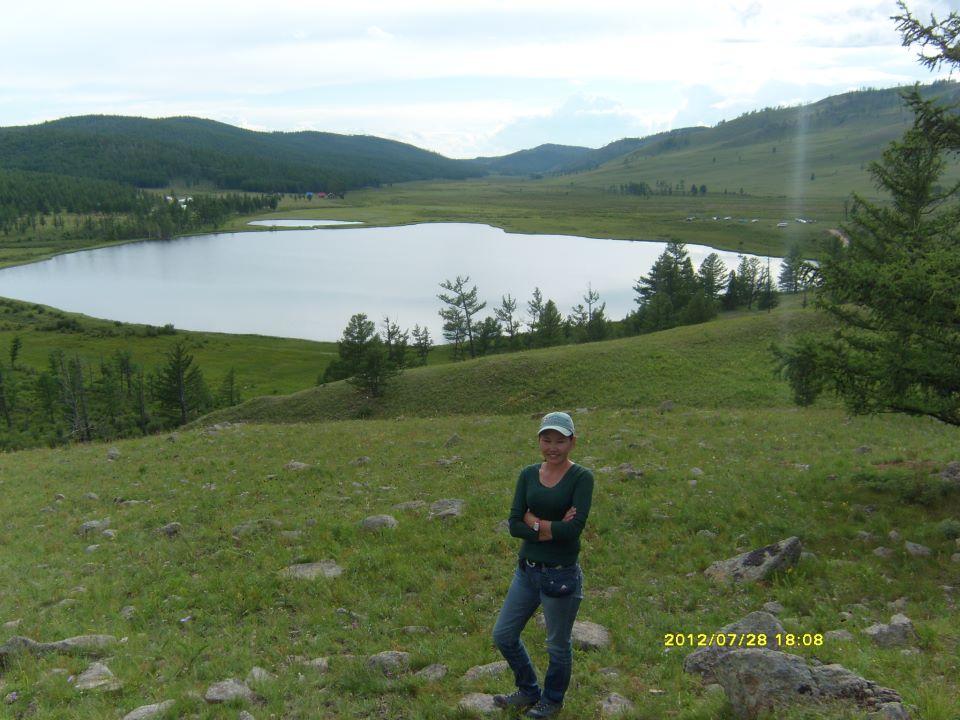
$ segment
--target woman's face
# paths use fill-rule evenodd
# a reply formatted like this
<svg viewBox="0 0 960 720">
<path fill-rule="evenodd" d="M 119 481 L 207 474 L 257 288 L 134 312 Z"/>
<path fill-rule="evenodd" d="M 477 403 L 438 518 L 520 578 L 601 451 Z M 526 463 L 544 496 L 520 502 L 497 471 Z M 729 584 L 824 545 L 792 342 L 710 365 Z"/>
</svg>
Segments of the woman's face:
<svg viewBox="0 0 960 720">
<path fill-rule="evenodd" d="M 575 445 L 575 437 L 568 437 L 555 430 L 545 430 L 539 434 L 539 447 L 545 462 L 551 465 L 561 466 L 566 464 L 569 455 Z"/>
</svg>

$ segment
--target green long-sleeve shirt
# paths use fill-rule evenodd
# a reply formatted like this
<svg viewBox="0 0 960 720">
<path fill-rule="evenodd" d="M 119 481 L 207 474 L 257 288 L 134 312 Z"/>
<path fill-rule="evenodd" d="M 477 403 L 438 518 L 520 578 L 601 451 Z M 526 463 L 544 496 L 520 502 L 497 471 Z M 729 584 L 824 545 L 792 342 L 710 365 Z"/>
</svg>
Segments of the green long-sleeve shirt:
<svg viewBox="0 0 960 720">
<path fill-rule="evenodd" d="M 549 488 L 541 484 L 539 472 L 541 464 L 537 463 L 523 468 L 519 475 L 509 518 L 510 535 L 524 539 L 518 557 L 554 565 L 569 565 L 577 562 L 580 546 L 579 537 L 584 528 L 591 508 L 594 479 L 591 471 L 575 463 L 566 472 L 558 484 Z M 537 541 L 538 533 L 523 522 L 523 516 L 528 508 L 538 518 L 551 521 L 552 540 Z M 563 516 L 572 505 L 576 507 L 576 515 L 571 521 L 562 521 Z"/>
</svg>

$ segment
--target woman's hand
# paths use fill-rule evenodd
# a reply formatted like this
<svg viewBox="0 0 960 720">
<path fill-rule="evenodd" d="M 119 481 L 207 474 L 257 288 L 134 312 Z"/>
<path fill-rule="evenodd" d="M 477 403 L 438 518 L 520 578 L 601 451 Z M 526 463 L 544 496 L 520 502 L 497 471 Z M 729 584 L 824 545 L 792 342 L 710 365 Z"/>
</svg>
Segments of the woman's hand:
<svg viewBox="0 0 960 720">
<path fill-rule="evenodd" d="M 569 521 L 574 518 L 576 514 L 576 510 L 575 506 L 571 506 L 566 512 L 562 520 L 565 521 Z"/>
<path fill-rule="evenodd" d="M 538 518 L 528 509 L 525 513 L 523 517 L 523 521 L 526 525 L 532 529 L 534 524 Z"/>
</svg>

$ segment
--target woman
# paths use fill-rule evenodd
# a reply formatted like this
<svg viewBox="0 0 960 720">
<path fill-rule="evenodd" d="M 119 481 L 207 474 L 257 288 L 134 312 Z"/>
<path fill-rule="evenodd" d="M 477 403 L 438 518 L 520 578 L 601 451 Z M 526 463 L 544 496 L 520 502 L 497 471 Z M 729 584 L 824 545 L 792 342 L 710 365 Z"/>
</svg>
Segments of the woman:
<svg viewBox="0 0 960 720">
<path fill-rule="evenodd" d="M 513 579 L 493 631 L 493 640 L 513 671 L 517 690 L 509 695 L 496 695 L 493 702 L 500 708 L 528 708 L 525 717 L 546 718 L 559 713 L 570 681 L 572 665 L 572 627 L 583 596 L 583 576 L 578 560 L 580 545 L 579 539 L 590 511 L 594 479 L 589 470 L 571 461 L 569 457 L 577 442 L 571 416 L 562 412 L 552 412 L 543 417 L 538 435 L 543 462 L 525 467 L 519 474 L 509 519 L 511 536 L 523 539 Z M 534 669 L 520 636 L 525 624 L 542 603 L 546 623 L 549 664 L 541 692 Z"/>
</svg>

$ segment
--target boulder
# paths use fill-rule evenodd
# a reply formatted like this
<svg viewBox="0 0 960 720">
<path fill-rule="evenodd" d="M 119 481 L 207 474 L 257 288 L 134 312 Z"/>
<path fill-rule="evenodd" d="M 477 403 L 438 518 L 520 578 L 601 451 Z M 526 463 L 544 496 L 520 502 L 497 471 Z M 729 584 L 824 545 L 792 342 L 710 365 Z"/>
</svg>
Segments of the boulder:
<svg viewBox="0 0 960 720">
<path fill-rule="evenodd" d="M 393 516 L 384 514 L 382 515 L 376 515 L 365 518 L 361 523 L 361 528 L 368 530 L 378 530 L 383 528 L 392 529 L 397 527 L 398 522 Z"/>
<path fill-rule="evenodd" d="M 755 611 L 739 620 L 720 628 L 717 634 L 734 634 L 738 637 L 745 636 L 765 636 L 767 648 L 777 649 L 776 636 L 785 632 L 784 627 L 774 615 L 765 611 Z M 713 645 L 698 648 L 684 658 L 684 672 L 700 674 L 704 683 L 709 684 L 716 681 L 715 672 L 716 666 L 725 655 L 739 650 L 728 646 Z"/>
<path fill-rule="evenodd" d="M 74 685 L 75 689 L 80 690 L 89 690 L 112 691 L 118 690 L 122 687 L 120 682 L 105 664 L 94 662 L 82 673 L 78 676 Z"/>
<path fill-rule="evenodd" d="M 146 720 L 162 714 L 168 709 L 174 705 L 174 700 L 168 700 L 162 702 L 141 706 L 130 712 L 125 715 L 122 720 Z"/>
<path fill-rule="evenodd" d="M 488 664 L 475 666 L 468 669 L 463 677 L 464 680 L 471 681 L 487 677 L 496 677 L 506 673 L 510 672 L 509 664 L 505 661 L 499 661 Z"/>
<path fill-rule="evenodd" d="M 277 530 L 283 526 L 280 521 L 270 518 L 261 518 L 253 520 L 246 521 L 235 526 L 231 531 L 231 535 L 236 538 L 242 538 L 250 535 Z"/>
<path fill-rule="evenodd" d="M 239 699 L 245 701 L 254 701 L 257 697 L 245 683 L 233 678 L 226 680 L 216 683 L 208 688 L 204 696 L 204 700 L 208 703 L 215 704 L 228 702 Z"/>
<path fill-rule="evenodd" d="M 601 716 L 606 717 L 610 717 L 633 711 L 635 705 L 626 698 L 616 693 L 612 693 L 598 704 Z"/>
<path fill-rule="evenodd" d="M 877 645 L 886 648 L 906 647 L 911 645 L 919 639 L 909 618 L 902 614 L 895 614 L 889 624 L 874 624 L 862 631 Z"/>
<path fill-rule="evenodd" d="M 183 526 L 178 522 L 171 522 L 158 529 L 158 533 L 162 534 L 170 538 L 176 537 L 180 532 Z"/>
<path fill-rule="evenodd" d="M 431 504 L 428 519 L 432 519 L 436 518 L 444 520 L 461 516 L 463 512 L 464 501 L 461 499 L 440 499 Z"/>
<path fill-rule="evenodd" d="M 308 464 L 295 460 L 292 460 L 284 465 L 284 469 L 296 471 L 306 469 L 310 467 Z"/>
<path fill-rule="evenodd" d="M 435 682 L 440 680 L 447 675 L 448 669 L 446 665 L 436 663 L 428 666 L 415 673 L 415 676 L 423 679 L 429 682 Z"/>
<path fill-rule="evenodd" d="M 312 580 L 319 577 L 330 578 L 334 578 L 340 576 L 344 570 L 334 562 L 329 560 L 325 560 L 317 562 L 294 564 L 280 571 L 281 576 L 291 578 Z"/>
<path fill-rule="evenodd" d="M 493 702 L 493 695 L 478 693 L 471 693 L 461 698 L 458 704 L 459 710 L 469 712 L 484 714 L 500 713 L 500 709 Z"/>
<path fill-rule="evenodd" d="M 410 657 L 409 653 L 397 651 L 384 651 L 368 657 L 367 662 L 368 667 L 374 668 L 378 669 L 387 675 L 405 671 L 409 668 L 410 661 Z"/>
<path fill-rule="evenodd" d="M 85 635 L 72 637 L 59 641 L 46 643 L 37 641 L 21 636 L 13 636 L 4 644 L 0 648 L 0 668 L 5 667 L 9 659 L 17 655 L 24 653 L 40 654 L 52 652 L 57 652 L 95 657 L 102 657 L 117 641 L 114 636 L 106 635 Z"/>
<path fill-rule="evenodd" d="M 763 580 L 771 576 L 774 572 L 794 566 L 798 562 L 802 548 L 799 538 L 791 537 L 773 544 L 721 561 L 714 562 L 703 573 L 717 583 L 739 583 Z"/>
</svg>

